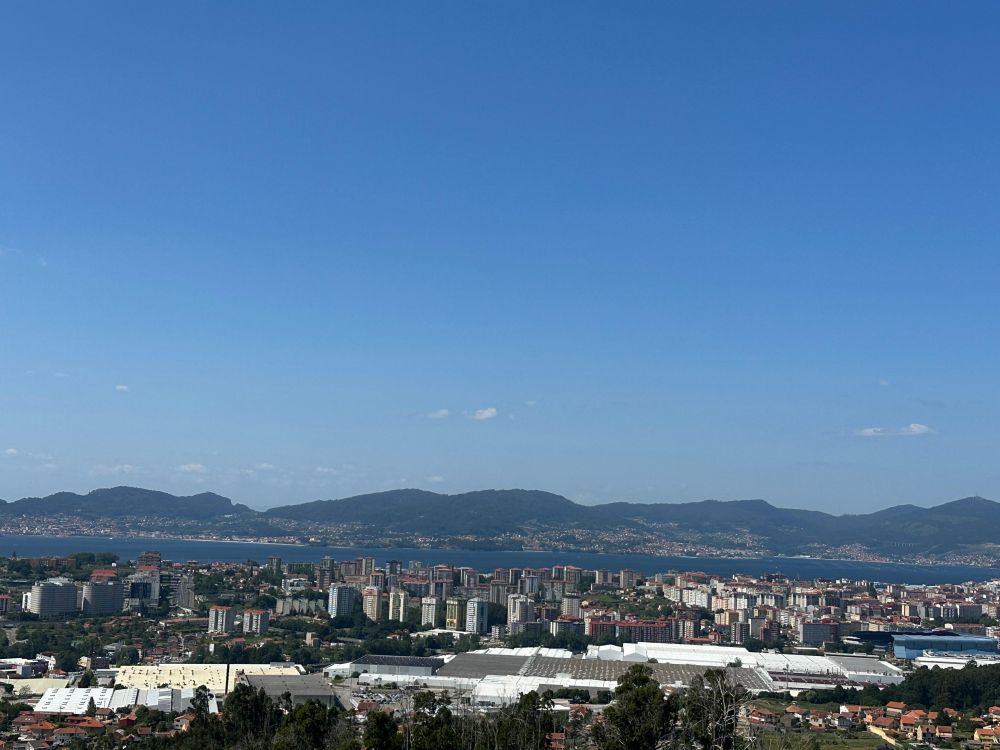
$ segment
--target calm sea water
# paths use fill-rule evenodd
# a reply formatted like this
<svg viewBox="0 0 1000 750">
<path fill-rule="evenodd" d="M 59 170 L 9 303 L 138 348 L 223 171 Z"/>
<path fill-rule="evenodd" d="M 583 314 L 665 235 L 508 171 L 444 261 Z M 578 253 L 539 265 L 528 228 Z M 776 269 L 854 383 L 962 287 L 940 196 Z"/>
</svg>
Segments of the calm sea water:
<svg viewBox="0 0 1000 750">
<path fill-rule="evenodd" d="M 570 564 L 589 569 L 634 569 L 646 574 L 676 570 L 697 570 L 718 575 L 780 573 L 802 579 L 822 577 L 900 583 L 952 583 L 1000 578 L 1000 569 L 970 566 L 932 566 L 802 558 L 770 558 L 744 559 L 560 552 L 476 551 L 395 548 L 389 549 L 314 547 L 293 545 L 168 539 L 0 535 L 0 556 L 32 557 L 50 555 L 65 555 L 77 552 L 114 552 L 124 560 L 134 560 L 142 551 L 159 550 L 165 559 L 176 561 L 224 562 L 265 561 L 269 555 L 277 555 L 287 562 L 318 562 L 323 555 L 345 560 L 360 556 L 373 556 L 381 563 L 393 559 L 405 562 L 415 560 L 430 564 L 451 563 L 490 572 L 497 567 L 546 567 L 558 564 Z"/>
</svg>

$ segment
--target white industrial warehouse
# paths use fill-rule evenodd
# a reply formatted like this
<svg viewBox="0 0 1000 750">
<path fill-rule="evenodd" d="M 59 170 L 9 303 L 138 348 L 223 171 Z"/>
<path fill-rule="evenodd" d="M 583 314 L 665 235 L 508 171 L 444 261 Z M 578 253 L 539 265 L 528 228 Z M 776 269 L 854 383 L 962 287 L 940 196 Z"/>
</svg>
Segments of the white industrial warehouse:
<svg viewBox="0 0 1000 750">
<path fill-rule="evenodd" d="M 515 700 L 525 692 L 564 688 L 586 689 L 592 692 L 615 690 L 619 676 L 635 663 L 646 663 L 663 687 L 681 689 L 709 669 L 725 669 L 732 679 L 753 693 L 786 691 L 794 695 L 801 691 L 840 685 L 848 688 L 899 683 L 904 678 L 901 669 L 870 656 L 844 655 L 822 656 L 749 651 L 741 648 L 680 644 L 638 643 L 615 646 L 592 647 L 581 658 L 561 649 L 526 648 L 514 649 L 497 648 L 432 658 L 381 656 L 366 656 L 353 662 L 331 665 L 323 671 L 329 678 L 357 676 L 360 683 L 374 685 L 389 683 L 423 686 L 462 694 L 483 705 L 497 705 Z"/>
</svg>

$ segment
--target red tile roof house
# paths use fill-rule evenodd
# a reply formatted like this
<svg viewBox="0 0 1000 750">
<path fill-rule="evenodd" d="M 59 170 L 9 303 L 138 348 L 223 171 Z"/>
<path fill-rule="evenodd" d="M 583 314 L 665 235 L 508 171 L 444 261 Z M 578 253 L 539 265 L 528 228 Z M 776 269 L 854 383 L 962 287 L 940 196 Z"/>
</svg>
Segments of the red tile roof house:
<svg viewBox="0 0 1000 750">
<path fill-rule="evenodd" d="M 975 731 L 973 736 L 975 740 L 985 744 L 997 744 L 1000 740 L 1000 730 L 990 727 L 978 727 Z"/>
<path fill-rule="evenodd" d="M 12 721 L 12 725 L 15 730 L 23 730 L 25 727 L 33 725 L 47 716 L 48 715 L 37 715 L 32 712 L 22 712 Z"/>
<path fill-rule="evenodd" d="M 906 710 L 907 704 L 895 701 L 891 701 L 886 704 L 886 713 L 891 716 L 899 716 Z"/>
<path fill-rule="evenodd" d="M 52 736 L 57 727 L 55 724 L 47 721 L 40 721 L 24 728 L 24 733 L 31 737 L 36 738 L 44 739 Z"/>
<path fill-rule="evenodd" d="M 901 729 L 905 731 L 914 730 L 921 723 L 919 719 L 909 714 L 905 714 L 899 717 L 899 724 Z"/>
<path fill-rule="evenodd" d="M 895 730 L 897 727 L 896 719 L 892 717 L 887 716 L 885 717 L 880 717 L 875 719 L 871 722 L 872 726 L 885 730 Z"/>
<path fill-rule="evenodd" d="M 180 731 L 188 731 L 194 718 L 194 714 L 186 713 L 176 717 L 173 722 L 173 729 Z"/>
<path fill-rule="evenodd" d="M 953 730 L 951 726 L 941 725 L 938 726 L 932 725 L 918 727 L 915 734 L 917 741 L 923 742 L 929 739 L 953 739 Z"/>
</svg>

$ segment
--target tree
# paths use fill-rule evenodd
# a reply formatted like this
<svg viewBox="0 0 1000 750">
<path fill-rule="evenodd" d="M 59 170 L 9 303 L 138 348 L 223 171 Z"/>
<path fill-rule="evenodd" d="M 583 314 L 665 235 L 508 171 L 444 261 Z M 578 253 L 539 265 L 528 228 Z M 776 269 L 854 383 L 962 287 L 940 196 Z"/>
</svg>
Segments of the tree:
<svg viewBox="0 0 1000 750">
<path fill-rule="evenodd" d="M 226 697 L 224 709 L 224 720 L 227 739 L 234 747 L 249 748 L 269 748 L 282 717 L 280 712 L 263 690 L 255 691 L 247 685 L 240 684 Z"/>
<path fill-rule="evenodd" d="M 457 750 L 459 743 L 450 708 L 450 700 L 446 692 L 440 698 L 431 692 L 421 692 L 414 696 L 413 707 L 413 726 L 408 729 L 407 744 L 410 750 Z"/>
<path fill-rule="evenodd" d="M 317 701 L 309 701 L 303 704 L 291 707 L 285 716 L 274 739 L 273 750 L 321 750 L 327 745 L 327 738 L 337 726 L 337 709 L 328 709 Z"/>
<path fill-rule="evenodd" d="M 365 723 L 364 740 L 364 747 L 368 750 L 399 750 L 403 747 L 402 738 L 398 731 L 398 724 L 392 715 L 378 710 L 373 710 L 368 713 Z"/>
<path fill-rule="evenodd" d="M 615 700 L 603 713 L 603 721 L 594 727 L 593 736 L 600 750 L 657 750 L 668 747 L 674 728 L 678 712 L 676 699 L 672 696 L 664 696 L 649 667 L 637 663 L 620 677 L 614 694 Z"/>
<path fill-rule="evenodd" d="M 207 720 L 209 716 L 209 711 L 210 701 L 209 697 L 210 693 L 205 685 L 200 685 L 195 691 L 194 695 L 191 700 L 190 706 L 193 714 L 196 721 L 201 720 Z"/>
<path fill-rule="evenodd" d="M 88 702 L 85 712 L 86 716 L 92 717 L 96 716 L 97 710 L 96 704 L 92 696 Z"/>
<path fill-rule="evenodd" d="M 681 710 L 680 742 L 682 747 L 692 750 L 742 750 L 750 746 L 749 738 L 741 734 L 739 725 L 741 714 L 749 699 L 749 694 L 722 670 L 710 670 L 702 677 L 694 678 L 683 696 Z"/>
</svg>

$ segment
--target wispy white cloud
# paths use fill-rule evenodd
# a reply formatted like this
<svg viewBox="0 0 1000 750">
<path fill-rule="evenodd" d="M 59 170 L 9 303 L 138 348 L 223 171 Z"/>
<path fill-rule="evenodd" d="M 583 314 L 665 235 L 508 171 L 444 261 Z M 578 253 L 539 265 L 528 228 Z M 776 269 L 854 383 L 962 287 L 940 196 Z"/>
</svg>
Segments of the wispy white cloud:
<svg viewBox="0 0 1000 750">
<path fill-rule="evenodd" d="M 887 387 L 890 385 L 890 381 L 886 378 L 880 378 L 878 382 L 879 385 L 883 387 Z"/>
<path fill-rule="evenodd" d="M 932 428 L 926 425 L 917 423 L 912 423 L 908 425 L 900 427 L 867 427 L 856 431 L 854 434 L 860 437 L 910 437 L 930 435 L 935 432 Z"/>
<path fill-rule="evenodd" d="M 486 420 L 494 418 L 498 415 L 498 411 L 496 407 L 488 407 L 475 410 L 469 415 L 471 419 L 479 421 Z"/>
<path fill-rule="evenodd" d="M 209 472 L 207 468 L 204 464 L 198 463 L 189 463 L 187 464 L 183 464 L 176 467 L 176 471 L 186 475 L 201 476 L 205 475 Z"/>
<path fill-rule="evenodd" d="M 126 392 L 129 390 L 129 386 L 124 384 L 119 384 L 115 385 L 115 390 L 119 392 Z"/>
<path fill-rule="evenodd" d="M 451 413 L 447 408 L 442 408 L 430 412 L 426 414 L 426 417 L 430 419 L 441 419 L 449 417 Z"/>
<path fill-rule="evenodd" d="M 15 448 L 9 448 L 4 451 L 4 456 L 14 457 L 18 456 L 21 452 Z"/>
<path fill-rule="evenodd" d="M 264 462 L 255 464 L 253 468 L 258 471 L 272 471 L 276 468 L 274 464 Z"/>
<path fill-rule="evenodd" d="M 426 478 L 428 482 L 435 483 L 441 483 L 445 481 L 445 477 L 440 475 L 433 475 Z"/>
<path fill-rule="evenodd" d="M 524 402 L 525 405 L 529 407 L 533 407 L 537 405 L 537 400 L 528 400 Z"/>
<path fill-rule="evenodd" d="M 132 474 L 138 471 L 138 467 L 127 463 L 110 465 L 97 465 L 93 466 L 90 473 L 95 476 L 112 475 L 125 475 Z"/>
<path fill-rule="evenodd" d="M 337 468 L 332 467 L 320 466 L 315 467 L 315 473 L 322 476 L 337 476 L 342 474 L 342 470 Z"/>
</svg>

